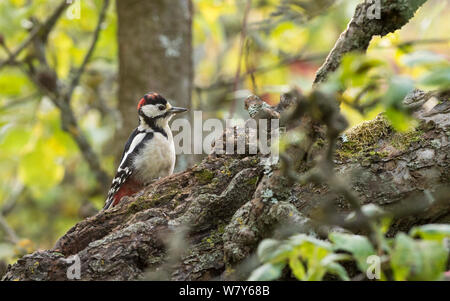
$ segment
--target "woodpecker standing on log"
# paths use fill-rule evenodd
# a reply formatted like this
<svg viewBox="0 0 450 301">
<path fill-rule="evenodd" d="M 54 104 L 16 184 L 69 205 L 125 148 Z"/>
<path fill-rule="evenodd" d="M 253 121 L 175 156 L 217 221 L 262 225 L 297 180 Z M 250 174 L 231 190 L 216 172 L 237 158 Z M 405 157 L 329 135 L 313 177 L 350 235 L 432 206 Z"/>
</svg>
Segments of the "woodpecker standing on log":
<svg viewBox="0 0 450 301">
<path fill-rule="evenodd" d="M 116 175 L 112 182 L 103 211 L 118 204 L 123 196 L 128 196 L 133 194 L 140 190 L 152 180 L 172 174 L 175 166 L 175 151 L 172 133 L 168 124 L 169 121 L 175 114 L 187 111 L 185 108 L 172 107 L 165 98 L 156 93 L 147 93 L 139 102 L 137 107 L 139 119 L 139 125 L 131 134 L 125 146 Z"/>
</svg>

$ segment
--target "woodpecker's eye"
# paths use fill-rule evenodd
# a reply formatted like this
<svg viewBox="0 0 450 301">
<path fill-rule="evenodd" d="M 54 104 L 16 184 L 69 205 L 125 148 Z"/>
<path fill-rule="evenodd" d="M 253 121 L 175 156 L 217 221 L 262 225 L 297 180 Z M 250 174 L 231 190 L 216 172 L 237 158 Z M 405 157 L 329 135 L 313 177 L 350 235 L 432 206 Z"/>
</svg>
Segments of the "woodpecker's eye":
<svg viewBox="0 0 450 301">
<path fill-rule="evenodd" d="M 166 108 L 164 105 L 160 105 L 159 104 L 158 109 L 162 111 L 163 110 Z"/>
</svg>

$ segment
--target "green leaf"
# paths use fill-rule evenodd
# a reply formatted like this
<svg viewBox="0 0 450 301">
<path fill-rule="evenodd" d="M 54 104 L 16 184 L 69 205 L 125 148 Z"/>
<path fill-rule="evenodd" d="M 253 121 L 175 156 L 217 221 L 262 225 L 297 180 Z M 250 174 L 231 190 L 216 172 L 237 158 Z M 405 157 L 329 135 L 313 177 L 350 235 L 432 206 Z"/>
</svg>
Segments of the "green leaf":
<svg viewBox="0 0 450 301">
<path fill-rule="evenodd" d="M 380 216 L 384 213 L 384 210 L 380 207 L 374 204 L 369 204 L 362 206 L 361 210 L 367 217 L 372 218 Z M 355 219 L 356 219 L 356 214 L 353 210 L 346 218 L 346 220 L 351 221 Z"/>
<path fill-rule="evenodd" d="M 18 171 L 19 179 L 26 185 L 30 187 L 35 195 L 41 195 L 60 182 L 63 178 L 65 169 L 63 165 L 58 160 L 59 156 L 58 152 L 58 148 L 54 148 L 54 144 L 48 143 L 50 140 L 42 140 L 37 145 L 33 151 L 23 156 L 20 162 Z"/>
<path fill-rule="evenodd" d="M 394 279 L 398 281 L 406 280 L 409 274 L 412 267 L 420 261 L 420 257 L 418 253 L 414 252 L 414 240 L 405 234 L 401 233 L 396 236 L 395 243 L 395 248 L 392 253 L 391 262 L 391 266 L 393 270 L 394 275 Z"/>
<path fill-rule="evenodd" d="M 261 262 L 278 261 L 286 259 L 289 255 L 289 253 L 292 249 L 291 245 L 283 244 L 279 240 L 269 239 L 264 239 L 259 245 L 257 251 L 257 255 Z"/>
<path fill-rule="evenodd" d="M 341 278 L 341 279 L 346 281 L 350 280 L 346 271 L 337 261 L 349 260 L 353 260 L 352 259 L 351 255 L 347 254 L 339 254 L 333 253 L 326 256 L 326 257 L 322 259 L 321 264 L 322 265 L 326 268 L 328 272 L 336 275 Z"/>
<path fill-rule="evenodd" d="M 450 88 L 450 67 L 446 67 L 442 68 L 437 68 L 428 74 L 422 77 L 419 81 L 423 85 L 432 87 L 444 90 Z"/>
<path fill-rule="evenodd" d="M 369 73 L 374 69 L 384 64 L 381 60 L 354 53 L 348 53 L 343 57 L 340 68 L 338 70 L 338 75 L 341 82 L 344 86 L 361 87 L 367 85 L 372 79 Z"/>
<path fill-rule="evenodd" d="M 270 254 L 275 251 L 277 247 L 278 247 L 280 242 L 278 240 L 270 239 L 263 239 L 265 240 L 261 241 L 257 249 L 257 254 L 259 259 L 263 262 L 267 261 L 270 258 Z"/>
<path fill-rule="evenodd" d="M 326 272 L 326 268 L 322 265 L 322 261 L 326 256 L 330 254 L 331 249 L 326 246 L 322 244 L 322 241 L 315 239 L 311 241 L 304 241 L 297 249 L 302 258 L 307 261 L 307 274 L 305 280 L 310 281 L 321 281 Z"/>
<path fill-rule="evenodd" d="M 450 238 L 450 225 L 448 224 L 427 224 L 429 225 L 425 225 L 412 228 L 410 232 L 410 236 L 415 237 L 413 236 L 418 236 L 426 240 L 432 240 L 441 241 L 445 238 Z"/>
<path fill-rule="evenodd" d="M 322 260 L 322 264 L 326 266 L 327 265 L 332 262 L 342 261 L 347 260 L 352 260 L 352 259 L 351 255 L 347 254 L 336 253 L 332 253 L 323 258 Z"/>
<path fill-rule="evenodd" d="M 429 51 L 425 51 L 421 50 L 423 51 L 417 51 L 407 55 L 403 56 L 402 60 L 404 64 L 410 67 L 412 67 L 420 65 L 427 65 L 439 63 L 444 62 L 446 62 L 446 60 L 443 56 L 433 52 Z"/>
<path fill-rule="evenodd" d="M 390 216 L 384 216 L 386 217 L 382 217 L 380 221 L 380 230 L 383 235 L 386 234 L 390 227 L 392 223 L 393 218 Z"/>
<path fill-rule="evenodd" d="M 30 137 L 30 130 L 23 127 L 11 127 L 6 133 L 4 137 L 0 141 L 0 149 L 4 152 L 12 156 L 21 154 L 20 153 L 28 142 Z"/>
<path fill-rule="evenodd" d="M 297 235 L 291 236 L 289 239 L 289 243 L 294 246 L 298 246 L 303 244 L 304 242 L 308 242 L 312 244 L 323 248 L 327 250 L 332 250 L 332 246 L 329 242 L 322 240 L 318 239 L 314 237 L 303 234 L 299 234 Z"/>
<path fill-rule="evenodd" d="M 396 131 L 403 132 L 410 130 L 413 124 L 413 120 L 407 113 L 397 109 L 394 107 L 389 107 L 386 111 L 385 113 L 391 124 L 394 128 Z"/>
<path fill-rule="evenodd" d="M 8 95 L 12 96 L 23 95 L 29 93 L 29 91 L 34 91 L 29 80 L 26 75 L 21 72 L 20 69 L 11 67 L 5 67 L 0 73 L 0 89 L 2 96 L 8 96 Z"/>
<path fill-rule="evenodd" d="M 407 95 L 409 93 L 414 89 L 414 84 L 412 80 L 408 78 L 400 76 L 393 76 L 389 82 L 389 87 L 384 97 L 384 103 L 387 108 L 392 107 L 399 108 L 403 100 Z"/>
<path fill-rule="evenodd" d="M 391 265 L 395 280 L 399 281 L 406 280 L 418 281 L 431 280 L 439 280 L 443 275 L 446 266 L 448 255 L 448 251 L 443 244 L 436 241 L 417 241 L 403 233 L 401 233 L 396 236 L 394 248 L 391 255 Z"/>
<path fill-rule="evenodd" d="M 304 280 L 305 278 L 306 272 L 304 267 L 301 261 L 298 256 L 299 255 L 293 254 L 294 255 L 289 258 L 289 267 L 291 268 L 292 272 L 297 279 L 300 280 Z"/>
<path fill-rule="evenodd" d="M 350 279 L 344 267 L 338 263 L 334 262 L 330 262 L 325 266 L 328 272 L 336 275 L 341 279 L 345 281 L 349 281 Z"/>
<path fill-rule="evenodd" d="M 281 263 L 273 264 L 267 263 L 254 270 L 248 279 L 248 281 L 268 281 L 278 279 L 281 275 L 282 271 L 285 266 L 285 263 Z"/>
<path fill-rule="evenodd" d="M 342 233 L 337 232 L 333 232 L 329 234 L 329 238 L 335 245 L 335 250 L 343 250 L 351 253 L 354 257 L 357 263 L 359 269 L 363 272 L 365 272 L 368 266 L 367 261 L 366 261 L 368 257 L 376 253 L 373 247 L 368 238 L 364 236 Z"/>
<path fill-rule="evenodd" d="M 307 44 L 308 35 L 308 31 L 302 27 L 297 25 L 292 21 L 288 21 L 279 23 L 271 32 L 270 37 L 268 43 L 273 49 L 277 49 L 286 53 L 299 51 L 303 45 Z M 295 46 L 289 42 L 296 38 Z"/>
</svg>

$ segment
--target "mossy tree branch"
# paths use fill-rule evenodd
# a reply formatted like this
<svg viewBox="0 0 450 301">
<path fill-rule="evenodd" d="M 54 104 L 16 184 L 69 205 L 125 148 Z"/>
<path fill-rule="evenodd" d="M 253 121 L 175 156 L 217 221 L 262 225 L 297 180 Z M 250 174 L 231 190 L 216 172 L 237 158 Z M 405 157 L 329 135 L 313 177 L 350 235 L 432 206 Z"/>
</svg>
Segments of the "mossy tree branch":
<svg viewBox="0 0 450 301">
<path fill-rule="evenodd" d="M 337 226 L 361 232 L 360 223 L 343 224 L 341 218 L 353 210 L 347 201 L 325 184 L 294 183 L 287 178 L 281 166 L 274 166 L 270 172 L 260 163 L 259 155 L 222 155 L 212 154 L 200 164 L 188 170 L 157 181 L 132 197 L 127 197 L 114 209 L 101 212 L 77 224 L 60 239 L 52 250 L 40 251 L 25 256 L 7 270 L 4 280 L 65 280 L 67 268 L 72 264 L 64 259 L 71 255 L 79 256 L 81 264 L 81 280 L 127 280 L 158 276 L 176 280 L 244 279 L 253 263 L 252 256 L 259 241 L 267 237 L 280 237 L 289 233 L 314 231 L 320 235 Z M 347 133 L 348 141 L 338 143 L 335 158 L 335 172 L 348 181 L 349 187 L 364 204 L 376 204 L 388 212 L 399 214 L 390 232 L 404 231 L 417 224 L 450 221 L 450 205 L 448 187 L 450 180 L 449 140 L 450 112 L 437 112 L 430 116 L 422 106 L 416 106 L 415 116 L 421 121 L 419 128 L 409 133 L 396 133 L 382 116 Z M 170 251 L 167 237 L 180 230 L 186 233 L 178 251 Z M 153 273 L 158 267 L 167 267 L 168 254 L 178 253 L 176 264 L 171 260 L 170 273 L 162 275 Z M 320 138 L 305 151 L 320 156 L 327 149 L 321 146 Z M 357 146 L 364 142 L 367 128 L 372 128 L 369 139 L 376 141 L 371 148 Z M 427 93 L 414 92 L 414 102 L 422 102 Z M 311 163 L 307 160 L 296 167 L 296 171 L 306 170 Z M 422 201 L 428 198 L 434 199 L 432 203 Z M 400 214 L 406 208 L 412 208 L 405 214 Z M 330 212 L 339 218 L 330 219 Z M 299 153 L 297 148 L 287 153 Z"/>
</svg>

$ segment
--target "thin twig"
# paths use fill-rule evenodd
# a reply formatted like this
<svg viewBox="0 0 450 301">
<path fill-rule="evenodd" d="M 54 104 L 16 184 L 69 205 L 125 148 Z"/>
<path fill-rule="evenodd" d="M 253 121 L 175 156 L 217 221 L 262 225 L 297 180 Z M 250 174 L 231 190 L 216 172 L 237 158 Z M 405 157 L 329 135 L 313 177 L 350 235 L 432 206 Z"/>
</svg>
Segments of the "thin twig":
<svg viewBox="0 0 450 301">
<path fill-rule="evenodd" d="M 6 234 L 8 238 L 8 239 L 12 244 L 16 244 L 20 240 L 19 238 L 13 229 L 12 229 L 4 218 L 2 214 L 0 214 L 0 226 Z"/>
<path fill-rule="evenodd" d="M 379 20 L 375 18 L 369 18 L 368 11 L 371 9 L 372 3 L 365 1 L 360 3 L 356 8 L 355 12 L 346 29 L 340 36 L 324 62 L 318 70 L 314 82 L 315 86 L 327 79 L 328 75 L 337 69 L 340 65 L 342 58 L 346 53 L 353 52 L 364 52 L 366 51 L 373 36 L 383 36 L 402 27 L 414 16 L 414 12 L 423 4 L 428 0 L 420 0 L 411 2 L 405 9 L 404 1 L 397 0 L 389 2 L 391 4 L 382 6 L 381 13 L 384 16 L 383 21 L 384 26 L 380 26 Z M 404 11 L 410 11 L 407 13 Z"/>
<path fill-rule="evenodd" d="M 14 107 L 25 103 L 32 102 L 36 100 L 39 93 L 31 93 L 33 94 L 29 95 L 23 97 L 17 98 L 6 103 L 2 106 L 0 108 L 0 112 L 3 111 L 5 111 Z"/>
<path fill-rule="evenodd" d="M 45 85 L 38 79 L 38 75 L 33 68 L 25 68 L 24 63 L 16 61 L 16 56 L 20 51 L 13 52 L 9 51 L 5 43 L 3 46 L 10 55 L 8 61 L 17 65 L 40 90 L 43 94 L 47 95 L 53 103 L 60 111 L 62 128 L 70 134 L 79 148 L 82 155 L 88 164 L 91 170 L 102 188 L 106 188 L 109 183 L 109 178 L 105 171 L 101 168 L 100 161 L 98 157 L 93 150 L 90 144 L 85 136 L 82 132 L 75 117 L 74 113 L 70 106 L 70 100 L 74 88 L 77 84 L 85 67 L 91 56 L 98 38 L 102 22 L 105 17 L 105 13 L 110 0 L 105 0 L 99 17 L 99 21 L 94 34 L 93 42 L 87 53 L 70 86 L 72 89 L 67 89 L 68 93 L 62 94 L 63 90 L 59 84 L 52 87 Z M 42 35 L 33 34 L 31 40 L 36 43 L 40 43 L 41 48 L 44 49 L 47 35 L 56 23 L 63 10 L 61 5 L 54 14 L 47 20 L 43 26 L 36 26 L 43 29 Z M 39 59 L 41 72 L 45 71 L 52 75 L 55 82 L 59 82 L 56 74 L 44 59 Z"/>
<path fill-rule="evenodd" d="M 254 73 L 255 68 L 253 67 L 251 67 L 250 58 L 250 41 L 252 40 L 247 40 L 245 49 L 246 49 L 245 61 L 246 67 L 246 72 L 249 73 L 251 79 L 252 85 L 253 94 L 257 95 L 258 93 L 258 88 L 256 83 L 256 79 Z"/>
<path fill-rule="evenodd" d="M 101 28 L 106 16 L 106 12 L 109 5 L 110 0 L 104 0 L 103 3 L 98 20 L 94 33 L 91 44 L 80 66 L 77 70 L 69 86 L 68 93 L 67 91 L 66 98 L 69 102 L 74 90 L 78 84 L 81 76 L 83 73 L 94 51 L 101 32 Z"/>
<path fill-rule="evenodd" d="M 240 38 L 240 47 L 237 65 L 233 89 L 233 92 L 236 92 L 240 81 L 241 63 L 242 58 L 245 44 L 245 41 L 247 33 L 247 25 L 248 17 L 251 7 L 251 0 L 247 0 L 242 24 L 242 28 Z M 234 115 L 236 103 L 236 99 L 234 96 L 230 108 L 230 118 Z"/>
<path fill-rule="evenodd" d="M 21 183 L 17 181 L 16 181 L 9 196 L 3 203 L 4 204 L 0 211 L 0 215 L 5 216 L 7 216 L 14 208 L 16 204 L 18 199 L 21 195 L 25 188 L 25 186 Z"/>
<path fill-rule="evenodd" d="M 402 42 L 397 45 L 397 47 L 402 47 L 415 45 L 422 44 L 435 44 L 446 43 L 450 42 L 450 38 L 444 38 L 442 39 L 424 39 L 410 40 Z"/>
<path fill-rule="evenodd" d="M 279 62 L 265 66 L 260 67 L 248 70 L 239 77 L 239 82 L 241 82 L 248 76 L 252 74 L 254 75 L 266 73 L 283 66 L 288 65 L 295 62 L 307 62 L 314 61 L 322 59 L 326 57 L 326 53 L 319 53 L 317 54 L 313 54 L 306 56 L 302 54 L 291 56 L 281 59 Z M 233 86 L 236 80 L 233 79 L 222 80 L 215 82 L 208 86 L 197 86 L 196 89 L 200 91 L 209 91 L 219 89 L 226 87 Z"/>
<path fill-rule="evenodd" d="M 15 61 L 16 57 L 36 38 L 38 34 L 42 34 L 42 38 L 46 39 L 49 33 L 52 29 L 61 15 L 64 11 L 71 3 L 69 3 L 65 0 L 63 0 L 48 19 L 41 25 L 36 25 L 33 29 L 28 35 L 26 39 L 16 48 L 16 50 L 9 53 L 9 57 L 4 61 L 0 63 L 0 69 L 6 65 L 10 64 Z"/>
</svg>

